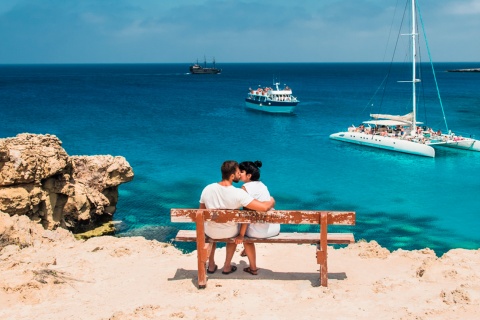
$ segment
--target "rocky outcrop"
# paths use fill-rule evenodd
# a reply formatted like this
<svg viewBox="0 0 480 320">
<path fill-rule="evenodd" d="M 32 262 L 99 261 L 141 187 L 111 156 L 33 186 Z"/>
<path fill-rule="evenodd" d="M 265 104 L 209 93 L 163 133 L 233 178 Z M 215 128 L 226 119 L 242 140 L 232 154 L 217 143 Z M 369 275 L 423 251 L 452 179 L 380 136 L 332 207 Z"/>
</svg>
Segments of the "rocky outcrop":
<svg viewBox="0 0 480 320">
<path fill-rule="evenodd" d="M 60 140 L 54 135 L 20 134 L 13 138 L 0 139 L 0 211 L 11 215 L 27 215 L 31 220 L 41 223 L 45 229 L 50 230 L 61 227 L 77 232 L 82 232 L 92 229 L 112 220 L 118 200 L 118 186 L 133 179 L 134 175 L 131 167 L 123 157 L 106 155 L 86 156 L 69 156 L 63 148 Z"/>
<path fill-rule="evenodd" d="M 0 252 L 5 246 L 12 245 L 16 245 L 21 248 L 24 248 L 36 245 L 49 244 L 57 242 L 66 243 L 74 241 L 74 237 L 71 232 L 61 228 L 54 230 L 46 230 L 39 224 L 34 222 L 24 215 L 21 216 L 15 215 L 11 217 L 8 214 L 0 212 Z"/>
</svg>

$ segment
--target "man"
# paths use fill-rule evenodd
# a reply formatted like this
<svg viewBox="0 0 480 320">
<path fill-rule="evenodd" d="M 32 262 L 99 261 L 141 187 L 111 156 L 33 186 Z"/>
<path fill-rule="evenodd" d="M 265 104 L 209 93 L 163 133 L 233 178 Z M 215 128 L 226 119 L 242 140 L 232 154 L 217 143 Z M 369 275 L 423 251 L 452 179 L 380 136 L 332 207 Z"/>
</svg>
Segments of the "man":
<svg viewBox="0 0 480 320">
<path fill-rule="evenodd" d="M 247 207 L 252 210 L 261 211 L 267 211 L 274 206 L 275 202 L 272 196 L 269 201 L 262 202 L 255 199 L 244 190 L 233 186 L 232 183 L 240 180 L 241 175 L 238 163 L 232 160 L 224 162 L 221 167 L 222 179 L 220 182 L 211 184 L 205 187 L 200 198 L 200 209 L 238 209 L 242 207 Z M 206 235 L 213 239 L 231 238 L 237 236 L 239 231 L 239 226 L 236 222 L 218 223 L 208 220 L 205 224 L 205 231 Z M 229 274 L 237 270 L 236 266 L 231 266 L 231 262 L 237 245 L 236 243 L 227 243 L 226 248 L 226 256 L 222 274 Z M 209 258 L 207 273 L 214 273 L 217 269 L 214 258 L 216 245 L 214 242 Z"/>
</svg>

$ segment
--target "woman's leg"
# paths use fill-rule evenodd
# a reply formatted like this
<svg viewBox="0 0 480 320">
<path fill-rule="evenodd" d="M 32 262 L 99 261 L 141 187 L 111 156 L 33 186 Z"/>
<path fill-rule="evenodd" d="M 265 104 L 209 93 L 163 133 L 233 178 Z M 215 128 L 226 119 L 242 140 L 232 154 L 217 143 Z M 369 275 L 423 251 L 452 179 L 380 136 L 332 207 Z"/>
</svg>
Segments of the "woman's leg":
<svg viewBox="0 0 480 320">
<path fill-rule="evenodd" d="M 258 269 L 256 263 L 256 252 L 254 243 L 252 243 L 244 242 L 244 244 L 245 252 L 248 258 L 250 266 L 249 267 L 251 271 L 256 273 L 257 269 Z"/>
</svg>

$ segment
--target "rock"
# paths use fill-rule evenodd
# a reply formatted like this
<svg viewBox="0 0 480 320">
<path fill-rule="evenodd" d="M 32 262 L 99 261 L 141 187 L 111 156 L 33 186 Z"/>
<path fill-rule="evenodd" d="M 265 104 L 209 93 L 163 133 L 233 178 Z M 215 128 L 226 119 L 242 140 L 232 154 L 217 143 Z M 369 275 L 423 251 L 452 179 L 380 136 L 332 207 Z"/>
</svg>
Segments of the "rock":
<svg viewBox="0 0 480 320">
<path fill-rule="evenodd" d="M 0 211 L 2 211 L 11 214 L 17 214 L 22 215 L 27 213 L 31 207 L 31 203 L 29 195 L 30 193 L 28 189 L 32 189 L 28 185 L 16 187 L 14 186 L 0 188 Z"/>
<path fill-rule="evenodd" d="M 61 146 L 61 142 L 55 135 L 38 135 L 26 134 L 20 134 L 15 138 L 0 139 L 0 186 L 7 186 L 17 184 L 39 182 L 43 179 L 47 178 L 61 172 L 67 166 L 68 156 L 66 152 Z"/>
<path fill-rule="evenodd" d="M 45 230 L 41 225 L 31 220 L 26 216 L 21 216 L 17 215 L 11 216 L 8 214 L 0 212 L 0 250 L 9 245 L 15 245 L 23 248 L 31 246 L 59 241 L 63 243 L 76 241 L 72 233 L 66 230 L 59 229 L 53 232 L 49 230 Z"/>
<path fill-rule="evenodd" d="M 83 233 L 79 233 L 75 234 L 75 239 L 82 240 L 86 240 L 93 237 L 101 236 L 106 235 L 110 235 L 114 234 L 115 230 L 115 225 L 111 222 L 107 222 L 102 225 L 94 229 L 87 231 Z"/>
<path fill-rule="evenodd" d="M 134 174 L 126 159 L 120 156 L 103 155 L 87 156 L 69 156 L 63 148 L 60 140 L 54 135 L 37 135 L 24 133 L 12 138 L 0 139 L 0 210 L 11 215 L 26 215 L 33 221 L 41 223 L 45 229 L 51 230 L 61 227 L 77 232 L 84 232 L 96 228 L 111 220 L 116 210 L 116 205 L 118 201 L 118 185 L 133 180 Z"/>
<path fill-rule="evenodd" d="M 133 179 L 133 172 L 127 161 L 122 157 L 114 157 L 110 155 L 104 155 L 102 156 L 73 156 L 70 158 L 74 167 L 73 176 L 75 180 L 96 188 L 99 190 L 103 190 L 107 188 L 117 186 L 122 183 L 130 181 Z"/>
</svg>

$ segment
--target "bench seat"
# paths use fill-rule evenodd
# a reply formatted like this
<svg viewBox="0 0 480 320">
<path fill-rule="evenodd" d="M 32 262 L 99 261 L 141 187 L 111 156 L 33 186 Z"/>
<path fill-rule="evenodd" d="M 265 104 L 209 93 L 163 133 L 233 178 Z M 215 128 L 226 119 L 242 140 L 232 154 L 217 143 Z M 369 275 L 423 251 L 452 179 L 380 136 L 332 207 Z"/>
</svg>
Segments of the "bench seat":
<svg viewBox="0 0 480 320">
<path fill-rule="evenodd" d="M 276 236 L 268 238 L 255 238 L 245 237 L 243 242 L 266 243 L 288 243 L 311 244 L 320 244 L 320 238 L 318 233 L 286 233 L 280 232 L 280 234 Z M 353 233 L 327 233 L 327 244 L 349 244 L 355 242 Z M 174 240 L 184 242 L 197 242 L 197 237 L 196 230 L 179 230 Z M 234 242 L 235 238 L 217 239 L 212 239 L 205 235 L 205 241 L 209 243 L 214 242 Z"/>
</svg>

